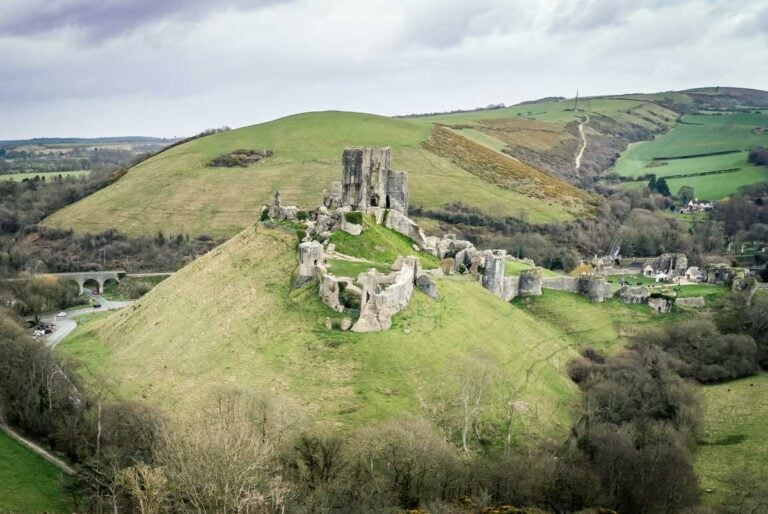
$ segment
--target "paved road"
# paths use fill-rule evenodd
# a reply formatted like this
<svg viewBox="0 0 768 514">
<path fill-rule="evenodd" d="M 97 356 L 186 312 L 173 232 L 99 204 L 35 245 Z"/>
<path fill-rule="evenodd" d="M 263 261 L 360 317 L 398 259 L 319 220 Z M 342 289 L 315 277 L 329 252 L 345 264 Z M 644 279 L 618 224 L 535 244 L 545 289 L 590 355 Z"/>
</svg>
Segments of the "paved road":
<svg viewBox="0 0 768 514">
<path fill-rule="evenodd" d="M 64 338 L 76 328 L 77 324 L 72 318 L 79 315 L 119 309 L 131 304 L 133 301 L 111 301 L 98 294 L 94 294 L 91 290 L 86 289 L 85 294 L 102 306 L 97 309 L 90 306 L 75 310 L 67 311 L 67 315 L 59 318 L 55 313 L 47 315 L 41 317 L 41 321 L 53 323 L 55 327 L 53 332 L 45 336 L 46 345 L 52 348 L 59 344 Z"/>
</svg>

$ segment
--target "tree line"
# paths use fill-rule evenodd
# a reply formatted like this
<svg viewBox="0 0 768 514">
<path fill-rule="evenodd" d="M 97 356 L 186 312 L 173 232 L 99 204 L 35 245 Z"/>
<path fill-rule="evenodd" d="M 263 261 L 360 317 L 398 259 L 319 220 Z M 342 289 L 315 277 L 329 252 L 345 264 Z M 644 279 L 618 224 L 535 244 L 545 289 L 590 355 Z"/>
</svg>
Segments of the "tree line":
<svg viewBox="0 0 768 514">
<path fill-rule="evenodd" d="M 203 399 L 196 413 L 179 422 L 147 403 L 120 400 L 108 376 L 96 376 L 83 384 L 73 366 L 25 334 L 13 312 L 0 314 L 0 408 L 5 420 L 72 460 L 80 473 L 67 485 L 78 503 L 77 511 L 90 512 L 386 512 L 420 509 L 430 512 L 480 513 L 503 512 L 611 512 L 678 513 L 700 509 L 700 493 L 690 454 L 701 432 L 701 407 L 694 383 L 715 383 L 749 375 L 768 366 L 768 301 L 762 296 L 736 293 L 716 308 L 712 323 L 697 318 L 666 324 L 636 335 L 625 350 L 608 357 L 586 346 L 568 370 L 583 392 L 575 423 L 561 440 L 538 440 L 515 433 L 515 423 L 525 407 L 516 401 L 519 390 L 508 383 L 494 431 L 482 427 L 478 420 L 488 415 L 491 376 L 482 370 L 466 370 L 445 406 L 456 410 L 456 423 L 449 424 L 424 414 L 344 429 L 315 419 L 308 410 L 282 394 L 245 386 L 219 386 Z M 738 505 L 768 499 L 763 491 L 717 512 L 739 512 Z"/>
</svg>

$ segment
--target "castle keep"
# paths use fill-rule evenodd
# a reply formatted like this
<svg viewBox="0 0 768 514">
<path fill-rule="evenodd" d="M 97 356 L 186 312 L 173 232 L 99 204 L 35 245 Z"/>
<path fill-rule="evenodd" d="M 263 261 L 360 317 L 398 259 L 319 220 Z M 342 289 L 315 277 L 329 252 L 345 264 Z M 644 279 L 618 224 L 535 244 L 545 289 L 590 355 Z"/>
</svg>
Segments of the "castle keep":
<svg viewBox="0 0 768 514">
<path fill-rule="evenodd" d="M 383 148 L 348 148 L 344 150 L 342 158 L 343 174 L 341 185 L 341 204 L 357 211 L 368 212 L 373 208 L 391 209 L 407 215 L 408 203 L 407 176 L 405 172 L 399 172 L 391 170 L 391 151 L 389 147 Z M 336 188 L 332 185 L 331 190 Z"/>
</svg>

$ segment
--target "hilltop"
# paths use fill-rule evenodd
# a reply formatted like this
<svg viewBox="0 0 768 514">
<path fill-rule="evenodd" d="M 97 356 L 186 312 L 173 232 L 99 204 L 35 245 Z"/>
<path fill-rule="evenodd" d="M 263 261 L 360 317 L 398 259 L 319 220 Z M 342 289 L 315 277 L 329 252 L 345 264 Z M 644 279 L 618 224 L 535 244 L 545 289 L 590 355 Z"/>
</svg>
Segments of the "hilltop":
<svg viewBox="0 0 768 514">
<path fill-rule="evenodd" d="M 322 186 L 337 177 L 342 148 L 350 146 L 392 146 L 394 168 L 408 171 L 412 192 L 411 204 L 429 208 L 439 208 L 447 203 L 459 201 L 478 206 L 496 216 L 516 215 L 523 208 L 533 221 L 554 222 L 572 219 L 589 211 L 589 195 L 542 173 L 504 156 L 498 180 L 491 180 L 447 156 L 435 154 L 422 145 L 430 138 L 431 125 L 366 114 L 339 112 L 320 112 L 296 115 L 271 122 L 204 137 L 170 149 L 134 167 L 118 182 L 84 200 L 57 212 L 46 221 L 47 225 L 84 231 L 93 231 L 115 227 L 131 234 L 164 232 L 232 236 L 255 219 L 274 191 L 279 189 L 287 202 L 298 205 L 316 205 L 322 198 Z M 208 167 L 207 162 L 239 149 L 271 151 L 273 155 L 247 167 Z M 554 183 L 563 188 L 562 194 L 544 200 L 530 195 L 529 181 Z M 472 141 L 461 138 L 457 144 L 472 146 Z M 504 181 L 506 175 L 515 175 L 515 182 Z"/>
</svg>

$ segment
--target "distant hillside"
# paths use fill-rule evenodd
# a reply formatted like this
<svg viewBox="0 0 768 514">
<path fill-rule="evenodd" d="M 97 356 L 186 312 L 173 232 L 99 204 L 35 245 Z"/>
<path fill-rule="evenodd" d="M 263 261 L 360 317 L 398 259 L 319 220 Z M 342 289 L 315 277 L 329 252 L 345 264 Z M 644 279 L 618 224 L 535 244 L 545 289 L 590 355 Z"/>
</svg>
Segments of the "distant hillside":
<svg viewBox="0 0 768 514">
<path fill-rule="evenodd" d="M 68 146 L 89 145 L 96 145 L 100 144 L 104 145 L 113 144 L 140 143 L 157 143 L 168 144 L 172 143 L 174 139 L 139 136 L 120 136 L 116 137 L 76 138 L 57 137 L 53 138 L 35 138 L 19 140 L 0 140 L 0 148 L 7 148 L 19 146 L 34 145 L 64 145 Z"/>
<path fill-rule="evenodd" d="M 344 148 L 350 146 L 392 146 L 394 168 L 408 171 L 411 205 L 437 209 L 448 203 L 460 201 L 495 216 L 518 216 L 522 210 L 533 221 L 554 223 L 590 213 L 590 195 L 570 187 L 564 197 L 550 196 L 544 201 L 527 188 L 517 188 L 518 182 L 491 180 L 462 167 L 462 163 L 432 152 L 422 144 L 430 138 L 432 123 L 345 112 L 322 112 L 296 115 L 271 122 L 204 137 L 167 150 L 133 168 L 117 183 L 55 214 L 45 222 L 52 226 L 89 232 L 115 227 L 132 234 L 164 232 L 230 236 L 257 219 L 262 205 L 269 201 L 274 191 L 279 189 L 285 202 L 309 207 L 318 206 L 327 183 L 341 178 L 341 155 Z M 248 167 L 208 167 L 210 160 L 239 149 L 272 150 L 274 155 Z M 513 167 L 514 159 L 498 154 Z"/>
<path fill-rule="evenodd" d="M 58 212 L 44 222 L 49 226 L 92 232 L 115 227 L 130 234 L 185 233 L 192 235 L 231 236 L 257 219 L 262 205 L 268 202 L 274 190 L 281 190 L 285 202 L 310 207 L 320 203 L 325 185 L 341 176 L 340 155 L 345 146 L 392 146 L 394 167 L 409 172 L 411 206 L 440 211 L 448 204 L 460 202 L 493 217 L 523 217 L 533 222 L 560 222 L 592 214 L 596 200 L 573 185 L 590 184 L 615 165 L 630 143 L 652 140 L 672 130 L 686 112 L 722 113 L 725 109 L 754 110 L 768 102 L 768 93 L 734 88 L 705 88 L 692 91 L 544 101 L 447 114 L 400 118 L 343 112 L 305 113 L 197 139 L 169 149 L 134 167 L 119 182 Z M 273 150 L 273 155 L 247 167 L 209 167 L 208 162 L 238 150 Z M 755 178 L 744 175 L 740 184 Z"/>
</svg>

